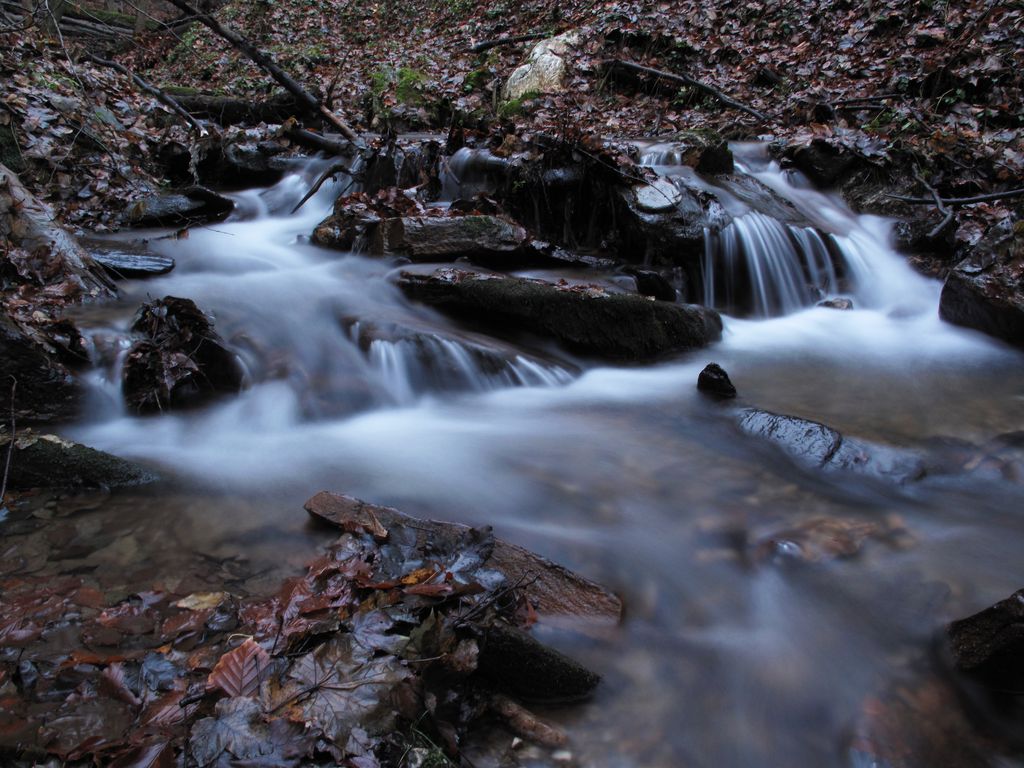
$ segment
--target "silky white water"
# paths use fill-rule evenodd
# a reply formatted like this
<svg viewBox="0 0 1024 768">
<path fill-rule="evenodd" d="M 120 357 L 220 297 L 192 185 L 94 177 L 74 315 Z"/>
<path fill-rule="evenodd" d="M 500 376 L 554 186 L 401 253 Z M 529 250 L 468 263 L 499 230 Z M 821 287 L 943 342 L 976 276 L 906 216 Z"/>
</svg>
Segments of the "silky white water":
<svg viewBox="0 0 1024 768">
<path fill-rule="evenodd" d="M 190 233 L 187 239 L 153 240 L 151 250 L 176 259 L 178 267 L 165 277 L 125 284 L 120 309 L 93 319 L 92 334 L 124 330 L 139 302 L 164 295 L 189 297 L 214 317 L 220 334 L 241 353 L 251 382 L 245 392 L 194 411 L 138 419 L 119 407 L 117 364 L 96 374 L 95 408 L 72 434 L 86 444 L 159 466 L 175 489 L 190 488 L 207 500 L 186 510 L 156 502 L 138 513 L 143 521 L 179 515 L 201 549 L 204 525 L 216 529 L 220 554 L 257 529 L 272 542 L 304 530 L 303 499 L 325 488 L 400 507 L 411 514 L 496 526 L 497 534 L 538 550 L 622 592 L 628 609 L 622 629 L 601 639 L 552 638 L 606 676 L 595 703 L 549 713 L 568 727 L 577 759 L 590 766 L 847 766 L 859 758 L 847 737 L 861 727 L 864 701 L 915 671 L 940 623 L 1003 597 L 1022 585 L 1018 554 L 1024 550 L 1024 495 L 1015 483 L 968 476 L 929 478 L 910 487 L 804 471 L 774 448 L 738 434 L 729 413 L 696 393 L 696 374 L 712 359 L 727 368 L 745 404 L 823 421 L 845 432 L 902 448 L 925 451 L 929 439 L 948 435 L 979 442 L 1024 427 L 1024 368 L 1020 354 L 980 335 L 943 324 L 936 315 L 940 285 L 915 274 L 887 244 L 887 221 L 851 214 L 837 199 L 791 183 L 754 149 L 737 152 L 742 169 L 790 199 L 843 253 L 851 312 L 819 307 L 799 288 L 776 307 L 765 292 L 765 311 L 745 318 L 727 317 L 721 343 L 647 367 L 611 367 L 573 358 L 540 340 L 525 346 L 491 339 L 406 300 L 391 282 L 397 263 L 315 248 L 306 241 L 339 189 L 327 186 L 295 215 L 287 214 L 321 169 L 311 164 L 269 190 L 239 193 L 239 216 Z M 869 541 L 861 557 L 800 571 L 747 562 L 736 536 L 751 542 L 819 516 L 877 522 L 898 516 L 915 542 L 906 549 Z M 840 287 L 821 262 L 825 286 Z M 816 234 L 806 234 L 808 254 L 817 250 Z M 759 238 L 746 232 L 749 259 Z M 650 163 L 671 176 L 670 163 Z"/>
</svg>

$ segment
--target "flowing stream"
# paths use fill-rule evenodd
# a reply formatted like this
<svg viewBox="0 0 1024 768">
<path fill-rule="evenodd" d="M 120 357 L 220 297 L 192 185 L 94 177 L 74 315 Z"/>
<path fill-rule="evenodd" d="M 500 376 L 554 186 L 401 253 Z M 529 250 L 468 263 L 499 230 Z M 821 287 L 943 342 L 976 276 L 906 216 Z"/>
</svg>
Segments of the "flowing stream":
<svg viewBox="0 0 1024 768">
<path fill-rule="evenodd" d="M 864 744 L 868 703 L 896 686 L 924 686 L 932 638 L 944 621 L 974 612 L 1024 586 L 1024 489 L 996 472 L 963 472 L 905 483 L 806 470 L 772 445 L 739 433 L 731 410 L 708 401 L 694 389 L 698 372 L 711 360 L 727 368 L 744 404 L 821 421 L 851 436 L 909 451 L 924 451 L 944 436 L 980 443 L 1024 427 L 1024 368 L 1021 353 L 937 319 L 939 284 L 917 275 L 887 246 L 887 221 L 850 213 L 841 202 L 781 173 L 755 148 L 739 148 L 740 167 L 787 198 L 824 233 L 783 223 L 723 195 L 734 221 L 707 245 L 755 283 L 756 304 L 744 318 L 727 315 L 721 343 L 650 367 L 613 367 L 571 357 L 550 345 L 496 342 L 407 301 L 389 279 L 400 264 L 311 247 L 307 235 L 329 211 L 338 188 L 325 187 L 295 215 L 287 213 L 321 171 L 319 163 L 299 167 L 273 188 L 237 193 L 237 213 L 225 223 L 192 230 L 186 239 L 151 239 L 149 249 L 177 260 L 176 270 L 159 278 L 124 283 L 121 302 L 83 315 L 93 341 L 113 362 L 93 375 L 94 405 L 71 436 L 87 444 L 156 465 L 167 479 L 153 489 L 113 495 L 109 565 L 140 581 L 189 584 L 189 553 L 234 565 L 237 582 L 255 593 L 300 570 L 326 535 L 309 527 L 301 503 L 321 488 L 345 492 L 416 515 L 494 526 L 497 533 L 575 569 L 623 594 L 628 613 L 621 629 L 600 638 L 555 634 L 547 638 L 605 675 L 592 703 L 543 713 L 567 727 L 578 764 L 598 766 L 877 766 Z M 118 393 L 117 344 L 140 302 L 165 295 L 193 298 L 245 360 L 250 383 L 244 393 L 197 410 L 139 419 L 124 412 Z M 820 518 L 877 524 L 892 535 L 868 540 L 858 556 L 798 568 L 759 553 L 757 543 Z M 705 295 L 730 312 L 730 271 L 707 271 Z M 793 276 L 800 260 L 815 269 L 824 292 L 819 298 Z M 815 306 L 817 299 L 839 294 L 853 300 L 851 312 Z M 668 177 L 685 171 L 652 150 L 647 161 Z M 905 727 L 911 731 L 931 715 L 924 710 Z M 841 254 L 839 275 L 827 255 Z"/>
</svg>

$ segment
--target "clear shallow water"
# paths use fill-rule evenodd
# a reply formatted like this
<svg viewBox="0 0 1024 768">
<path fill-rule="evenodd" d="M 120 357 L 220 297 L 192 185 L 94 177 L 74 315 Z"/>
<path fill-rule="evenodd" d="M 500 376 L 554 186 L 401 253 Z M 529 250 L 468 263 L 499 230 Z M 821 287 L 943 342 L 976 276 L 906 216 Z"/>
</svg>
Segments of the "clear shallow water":
<svg viewBox="0 0 1024 768">
<path fill-rule="evenodd" d="M 301 502 L 324 487 L 399 507 L 412 514 L 495 526 L 499 535 L 533 548 L 610 586 L 625 597 L 628 617 L 619 631 L 602 638 L 553 637 L 606 676 L 590 705 L 545 713 L 568 726 L 577 760 L 591 766 L 813 766 L 862 764 L 850 736 L 863 730 L 865 702 L 902 680 L 919 680 L 935 629 L 950 618 L 968 614 L 1023 586 L 1024 494 L 1019 486 L 987 475 L 936 477 L 909 486 L 802 469 L 773 447 L 739 435 L 729 411 L 711 404 L 694 390 L 698 371 L 712 359 L 728 369 L 746 404 L 824 421 L 853 436 L 917 450 L 935 436 L 958 436 L 978 442 L 1024 427 L 1024 356 L 982 337 L 937 320 L 938 284 L 915 275 L 885 244 L 885 221 L 853 216 L 832 198 L 788 185 L 782 174 L 752 152 L 739 156 L 748 171 L 824 222 L 852 255 L 854 312 L 809 308 L 769 320 L 727 318 L 722 343 L 652 367 L 616 368 L 573 359 L 540 342 L 525 346 L 491 342 L 405 300 L 388 279 L 396 264 L 312 248 L 304 239 L 330 208 L 332 190 L 326 188 L 293 217 L 285 214 L 318 174 L 314 165 L 270 190 L 241 193 L 238 219 L 191 232 L 187 240 L 154 240 L 151 249 L 177 259 L 178 268 L 164 278 L 127 284 L 121 304 L 86 317 L 98 338 L 124 330 L 140 301 L 168 294 L 192 298 L 216 319 L 218 331 L 241 351 L 253 383 L 243 394 L 198 411 L 141 419 L 126 416 L 118 405 L 116 364 L 96 374 L 95 409 L 72 435 L 86 444 L 159 465 L 172 480 L 140 496 L 116 495 L 106 525 L 112 540 L 132 539 L 110 563 L 142 579 L 180 578 L 188 562 L 172 550 L 237 561 L 237 581 L 256 592 L 298 569 L 324 535 L 308 529 Z M 528 361 L 537 378 L 515 388 L 485 372 L 433 379 L 414 366 L 394 364 L 417 346 L 400 343 L 368 355 L 354 339 L 353 324 L 429 335 L 436 349 L 484 347 L 503 359 Z M 757 555 L 760 541 L 819 518 L 873 523 L 891 534 L 867 541 L 858 557 L 796 569 Z"/>
</svg>

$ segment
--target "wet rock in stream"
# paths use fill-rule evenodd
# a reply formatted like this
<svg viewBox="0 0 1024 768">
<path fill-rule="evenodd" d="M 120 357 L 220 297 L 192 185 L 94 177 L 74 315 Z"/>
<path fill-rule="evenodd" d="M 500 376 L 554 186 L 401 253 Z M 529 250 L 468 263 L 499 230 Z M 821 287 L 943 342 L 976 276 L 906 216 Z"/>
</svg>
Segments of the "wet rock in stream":
<svg viewBox="0 0 1024 768">
<path fill-rule="evenodd" d="M 709 363 L 701 372 L 698 377 L 697 386 L 698 390 L 708 395 L 721 399 L 731 399 L 736 397 L 737 392 L 726 371 L 716 363 Z"/>
<path fill-rule="evenodd" d="M 1024 588 L 1005 599 L 969 617 L 953 622 L 948 629 L 949 642 L 956 668 L 996 690 L 1016 692 L 1017 696 L 1024 696 Z"/>
<path fill-rule="evenodd" d="M 237 356 L 229 350 L 214 329 L 211 321 L 191 300 L 169 296 L 144 305 L 133 320 L 132 331 L 143 337 L 132 345 L 125 359 L 122 377 L 122 387 L 126 402 L 131 409 L 139 413 L 151 413 L 199 403 L 218 393 L 237 393 L 243 386 L 244 373 Z"/>
<path fill-rule="evenodd" d="M 127 219 L 129 224 L 136 227 L 185 226 L 222 220 L 233 210 L 234 204 L 231 200 L 204 187 L 193 186 L 174 192 L 154 194 L 141 199 L 127 211 Z"/>
<path fill-rule="evenodd" d="M 398 286 L 410 297 L 453 315 L 505 332 L 528 332 L 551 338 L 578 353 L 614 360 L 649 361 L 674 353 L 704 346 L 720 338 L 722 325 L 718 312 L 701 306 L 670 304 L 632 295 L 612 295 L 595 286 L 579 286 L 442 269 L 428 276 L 402 272 Z"/>
<path fill-rule="evenodd" d="M 847 471 L 897 482 L 916 481 L 925 475 L 925 463 L 919 455 L 909 450 L 902 450 L 853 438 L 846 438 L 837 430 L 820 423 L 797 417 L 773 413 L 755 408 L 740 411 L 737 425 L 741 431 L 775 444 L 798 463 L 811 468 L 829 471 Z"/>
<path fill-rule="evenodd" d="M 32 488 L 107 488 L 138 485 L 156 480 L 154 474 L 140 466 L 104 452 L 48 434 L 35 434 L 25 431 L 15 435 L 13 450 L 10 449 L 11 436 L 0 436 L 0 456 L 5 456 L 11 450 L 10 470 L 7 477 L 8 487 L 17 490 Z"/>
</svg>

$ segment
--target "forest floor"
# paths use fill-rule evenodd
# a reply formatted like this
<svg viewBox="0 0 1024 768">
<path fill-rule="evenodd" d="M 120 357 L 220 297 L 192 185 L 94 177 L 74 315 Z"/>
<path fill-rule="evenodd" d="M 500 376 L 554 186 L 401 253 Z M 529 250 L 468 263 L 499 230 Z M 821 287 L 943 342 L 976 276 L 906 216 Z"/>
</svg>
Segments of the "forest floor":
<svg viewBox="0 0 1024 768">
<path fill-rule="evenodd" d="M 728 139 L 776 140 L 798 145 L 816 138 L 842 145 L 877 163 L 894 154 L 921 168 L 929 183 L 945 197 L 962 197 L 1017 187 L 1024 171 L 1024 120 L 1018 107 L 1024 99 L 1024 11 L 1011 3 L 973 1 L 954 4 L 936 2 L 834 3 L 821 1 L 732 3 L 584 2 L 560 3 L 538 0 L 483 5 L 454 0 L 366 3 L 322 0 L 310 3 L 226 3 L 216 15 L 246 35 L 312 91 L 320 94 L 359 131 L 389 132 L 464 126 L 504 132 L 617 137 L 669 136 L 680 130 L 713 129 Z M 68 222 L 111 227 L 139 183 L 137 170 L 159 175 L 159 154 L 168 141 L 185 141 L 182 125 L 120 74 L 80 59 L 81 43 L 19 33 L 6 35 L 0 56 L 0 73 L 9 85 L 0 99 L 0 159 L 29 173 L 31 184 L 55 201 Z M 267 98 L 277 86 L 264 72 L 200 24 L 181 31 L 163 30 L 120 44 L 119 60 L 158 86 L 185 87 L 256 100 Z M 496 46 L 474 54 L 474 45 L 509 36 L 571 32 L 579 34 L 563 92 L 506 101 L 501 87 L 535 42 Z M 682 72 L 765 115 L 764 120 L 725 106 L 701 89 L 656 80 L 630 84 L 610 75 L 608 61 L 630 61 L 662 71 Z M 1006 201 L 972 207 L 961 223 L 961 237 L 976 241 L 987 222 L 1009 215 Z"/>
</svg>

